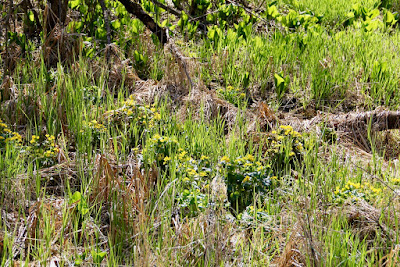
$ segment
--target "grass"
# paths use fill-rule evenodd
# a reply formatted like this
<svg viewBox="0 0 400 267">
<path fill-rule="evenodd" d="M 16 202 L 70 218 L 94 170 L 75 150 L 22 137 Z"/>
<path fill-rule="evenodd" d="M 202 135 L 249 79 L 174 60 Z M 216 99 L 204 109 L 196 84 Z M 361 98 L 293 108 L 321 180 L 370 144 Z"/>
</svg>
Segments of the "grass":
<svg viewBox="0 0 400 267">
<path fill-rule="evenodd" d="M 375 7 L 381 3 L 381 1 L 373 0 L 367 0 L 363 1 L 357 0 L 345 1 L 341 0 L 337 1 L 333 1 L 325 0 L 316 2 L 311 0 L 299 0 L 301 1 L 293 0 L 282 0 L 277 2 L 281 4 L 285 4 L 295 9 L 306 11 L 309 10 L 324 15 L 323 20 L 330 24 L 334 24 L 340 22 L 345 18 L 347 14 L 354 4 L 358 4 L 358 3 L 367 8 L 370 9 Z"/>
<path fill-rule="evenodd" d="M 190 72 L 197 86 L 188 91 L 180 68 L 168 53 L 155 46 L 143 27 L 134 35 L 132 49 L 119 47 L 124 54 L 134 58 L 134 51 L 139 51 L 143 58 L 132 63 L 133 69 L 121 62 L 124 56 L 90 58 L 78 54 L 71 65 L 59 63 L 50 68 L 44 57 L 34 61 L 22 60 L 11 75 L 13 86 L 6 86 L 6 75 L 1 78 L 2 87 L 0 105 L 0 259 L 1 265 L 48 265 L 53 262 L 63 266 L 76 265 L 237 266 L 292 266 L 397 266 L 399 259 L 398 243 L 399 237 L 398 154 L 384 152 L 396 146 L 400 137 L 397 130 L 374 134 L 370 125 L 366 139 L 372 149 L 364 151 L 341 133 L 325 128 L 328 123 L 321 122 L 307 131 L 301 126 L 308 110 L 335 113 L 378 108 L 398 109 L 399 63 L 397 47 L 400 43 L 398 27 L 379 26 L 376 30 L 367 30 L 367 22 L 360 18 L 347 27 L 343 23 L 353 4 L 359 3 L 368 9 L 376 8 L 379 1 L 282 1 L 275 2 L 279 12 L 286 16 L 290 10 L 311 11 L 325 15 L 321 21 L 291 29 L 274 20 L 268 25 L 268 31 L 258 29 L 254 23 L 250 32 L 232 27 L 218 37 L 208 39 L 200 35 L 188 42 L 175 32 L 176 41 L 185 55 L 191 55 Z M 259 100 L 269 109 L 260 116 Z M 270 125 L 264 126 L 267 115 L 272 117 Z M 293 122 L 293 113 L 297 113 L 300 123 Z M 264 1 L 248 1 L 257 7 Z M 284 107 L 293 102 L 289 113 Z"/>
</svg>

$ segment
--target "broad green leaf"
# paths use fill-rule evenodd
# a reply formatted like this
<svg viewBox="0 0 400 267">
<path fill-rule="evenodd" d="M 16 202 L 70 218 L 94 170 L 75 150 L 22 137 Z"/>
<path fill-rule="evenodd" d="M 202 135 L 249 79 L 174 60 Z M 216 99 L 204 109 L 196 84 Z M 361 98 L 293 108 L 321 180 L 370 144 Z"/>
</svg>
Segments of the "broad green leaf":
<svg viewBox="0 0 400 267">
<path fill-rule="evenodd" d="M 160 26 L 163 27 L 165 27 L 167 25 L 168 21 L 167 19 L 163 21 Z"/>
<path fill-rule="evenodd" d="M 82 0 L 70 0 L 69 3 L 71 9 L 74 9 L 80 5 L 81 1 Z"/>
<path fill-rule="evenodd" d="M 393 13 L 388 10 L 386 10 L 383 20 L 386 25 L 392 26 L 398 22 L 396 21 L 398 21 Z"/>
<path fill-rule="evenodd" d="M 268 7 L 268 14 L 271 18 L 275 18 L 280 15 L 279 14 L 277 7 L 274 4 L 273 6 Z"/>
<path fill-rule="evenodd" d="M 373 19 L 380 15 L 380 13 L 379 9 L 375 9 L 373 10 L 369 12 L 368 12 L 367 16 L 372 19 Z"/>
<path fill-rule="evenodd" d="M 120 20 L 117 19 L 117 20 L 112 21 L 111 23 L 113 28 L 115 29 L 119 29 L 121 27 L 121 23 Z"/>
<path fill-rule="evenodd" d="M 30 10 L 28 13 L 28 17 L 31 22 L 34 22 L 34 15 L 33 11 Z"/>
<path fill-rule="evenodd" d="M 92 255 L 93 261 L 95 264 L 99 264 L 103 261 L 104 257 L 108 254 L 105 252 L 96 252 L 92 251 Z"/>
<path fill-rule="evenodd" d="M 286 82 L 285 81 L 279 74 L 274 74 L 274 75 L 276 82 L 276 87 L 282 86 L 280 85 Z"/>
<path fill-rule="evenodd" d="M 79 202 L 82 198 L 82 196 L 80 192 L 78 191 L 76 191 L 71 197 L 69 203 L 69 204 L 73 204 Z"/>
</svg>

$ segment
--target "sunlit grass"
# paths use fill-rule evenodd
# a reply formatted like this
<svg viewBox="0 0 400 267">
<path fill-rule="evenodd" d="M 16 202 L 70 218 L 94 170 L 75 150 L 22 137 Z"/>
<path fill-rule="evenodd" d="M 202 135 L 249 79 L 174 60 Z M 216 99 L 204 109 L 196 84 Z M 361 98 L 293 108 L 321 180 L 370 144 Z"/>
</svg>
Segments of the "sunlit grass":
<svg viewBox="0 0 400 267">
<path fill-rule="evenodd" d="M 366 31 L 359 22 L 347 27 L 338 24 L 356 1 L 304 1 L 277 1 L 280 9 L 294 8 L 299 11 L 311 10 L 325 15 L 321 24 L 305 29 L 276 28 L 274 33 L 254 29 L 245 39 L 230 28 L 218 41 L 205 39 L 181 49 L 196 56 L 194 75 L 207 99 L 192 104 L 193 96 L 167 79 L 180 75 L 177 70 L 160 67 L 175 64 L 161 50 L 137 71 L 142 78 L 155 79 L 127 85 L 123 71 L 121 80 L 116 86 L 104 58 L 88 59 L 78 55 L 74 64 L 47 68 L 44 63 L 18 65 L 13 77 L 17 98 L 5 100 L 11 105 L 15 100 L 15 109 L 0 109 L 0 265 L 26 264 L 49 265 L 53 259 L 62 266 L 79 265 L 231 266 L 305 265 L 312 266 L 375 266 L 382 263 L 395 266 L 398 261 L 399 169 L 396 158 L 384 159 L 381 151 L 375 147 L 370 128 L 367 137 L 371 152 L 360 151 L 347 139 L 337 139 L 338 134 L 321 122 L 311 131 L 298 132 L 284 120 L 287 113 L 270 111 L 275 119 L 268 131 L 259 130 L 264 116 L 251 121 L 248 112 L 259 113 L 257 102 L 262 101 L 276 111 L 289 98 L 299 99 L 299 105 L 332 112 L 380 107 L 399 108 L 398 88 L 400 59 L 397 52 L 400 36 L 397 28 Z M 372 9 L 377 1 L 364 1 L 363 5 Z M 158 86 L 164 91 L 157 95 L 152 90 Z"/>
</svg>

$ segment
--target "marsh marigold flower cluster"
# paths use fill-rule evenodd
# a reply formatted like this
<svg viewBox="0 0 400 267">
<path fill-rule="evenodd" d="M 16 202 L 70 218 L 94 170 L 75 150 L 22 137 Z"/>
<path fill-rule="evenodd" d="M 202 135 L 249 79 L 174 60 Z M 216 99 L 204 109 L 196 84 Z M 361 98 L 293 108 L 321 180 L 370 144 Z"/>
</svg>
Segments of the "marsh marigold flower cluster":
<svg viewBox="0 0 400 267">
<path fill-rule="evenodd" d="M 18 133 L 10 130 L 7 124 L 5 124 L 0 118 L 0 149 L 4 144 L 8 143 L 12 143 L 16 145 L 20 145 L 22 142 L 22 136 Z"/>
<path fill-rule="evenodd" d="M 364 182 L 356 182 L 348 181 L 344 186 L 340 187 L 340 186 L 336 187 L 335 191 L 334 192 L 334 199 L 338 202 L 342 202 L 347 199 L 351 199 L 355 200 L 360 199 L 364 199 L 368 201 L 379 196 L 382 192 L 381 188 L 374 187 L 371 183 L 366 181 Z"/>
<path fill-rule="evenodd" d="M 282 125 L 276 130 L 272 131 L 267 143 L 267 155 L 277 167 L 282 167 L 287 164 L 293 164 L 295 159 L 301 159 L 302 155 L 304 152 L 304 141 L 302 135 L 298 132 L 294 130 L 291 126 L 287 125 Z"/>
<path fill-rule="evenodd" d="M 134 96 L 131 95 L 128 99 L 122 102 L 122 106 L 118 109 L 107 111 L 105 115 L 110 123 L 119 124 L 125 124 L 136 123 L 136 125 L 143 127 L 153 127 L 157 122 L 161 120 L 161 115 L 159 111 L 153 106 L 147 105 L 143 105 L 139 104 L 135 101 Z"/>
<path fill-rule="evenodd" d="M 231 86 L 229 86 L 225 89 L 221 89 L 217 90 L 217 94 L 222 98 L 235 105 L 238 106 L 242 103 L 243 103 L 246 98 L 246 94 L 239 89 L 240 88 L 235 88 Z"/>
<path fill-rule="evenodd" d="M 31 139 L 28 146 L 27 146 L 26 150 L 28 157 L 34 159 L 43 165 L 51 165 L 55 163 L 55 159 L 59 152 L 59 148 L 56 146 L 55 139 L 53 135 L 46 134 L 42 141 L 40 135 L 32 135 Z"/>
</svg>

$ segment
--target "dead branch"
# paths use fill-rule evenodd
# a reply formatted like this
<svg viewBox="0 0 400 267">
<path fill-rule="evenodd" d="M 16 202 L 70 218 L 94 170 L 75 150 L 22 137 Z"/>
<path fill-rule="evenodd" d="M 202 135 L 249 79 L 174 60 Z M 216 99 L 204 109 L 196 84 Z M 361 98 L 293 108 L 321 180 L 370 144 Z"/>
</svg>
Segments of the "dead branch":
<svg viewBox="0 0 400 267">
<path fill-rule="evenodd" d="M 128 0 L 119 0 L 125 7 L 127 11 L 135 16 L 141 21 L 142 21 L 147 28 L 157 36 L 162 45 L 164 45 L 168 42 L 168 38 L 166 29 L 160 26 L 154 21 L 152 17 L 147 14 L 139 3 Z"/>
<path fill-rule="evenodd" d="M 332 124 L 335 129 L 345 131 L 352 131 L 355 129 L 365 128 L 370 124 L 371 126 L 371 130 L 375 132 L 380 131 L 396 129 L 400 129 L 400 111 L 382 111 L 377 110 L 373 111 L 360 113 L 342 115 L 336 118 L 333 118 Z"/>
<path fill-rule="evenodd" d="M 176 46 L 173 39 L 169 38 L 168 33 L 167 31 L 167 35 L 169 39 L 168 46 L 169 44 L 169 49 L 172 55 L 174 56 L 178 63 L 181 69 L 183 69 L 188 80 L 190 85 L 190 88 L 193 89 L 194 87 L 193 81 L 192 80 L 189 74 L 187 63 L 185 59 Z"/>
<path fill-rule="evenodd" d="M 156 0 L 151 0 L 153 3 L 154 4 L 162 8 L 172 14 L 177 16 L 181 17 L 181 15 L 182 15 L 180 11 L 175 10 L 175 9 Z"/>
<path fill-rule="evenodd" d="M 227 0 L 227 2 L 233 5 L 241 8 L 247 13 L 252 16 L 257 18 L 264 22 L 269 22 L 263 18 L 259 15 L 255 13 L 250 9 L 249 10 L 248 6 L 244 1 L 240 1 L 245 3 L 246 4 L 239 4 L 236 2 L 232 0 Z"/>
</svg>

